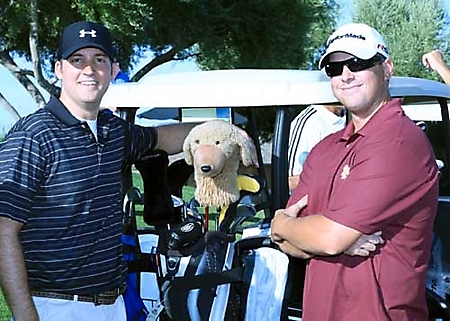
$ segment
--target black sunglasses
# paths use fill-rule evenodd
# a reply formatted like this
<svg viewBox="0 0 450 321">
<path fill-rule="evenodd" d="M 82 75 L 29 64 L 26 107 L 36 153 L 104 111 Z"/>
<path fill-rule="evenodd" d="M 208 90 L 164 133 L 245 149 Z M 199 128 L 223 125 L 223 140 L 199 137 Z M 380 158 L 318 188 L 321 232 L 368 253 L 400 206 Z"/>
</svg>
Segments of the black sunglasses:
<svg viewBox="0 0 450 321">
<path fill-rule="evenodd" d="M 365 70 L 373 67 L 385 61 L 386 59 L 383 55 L 378 54 L 373 57 L 367 60 L 362 59 L 355 57 L 349 59 L 344 61 L 332 62 L 328 62 L 325 66 L 325 71 L 327 75 L 331 78 L 337 76 L 342 75 L 344 66 L 345 66 L 352 72 L 356 72 Z"/>
</svg>

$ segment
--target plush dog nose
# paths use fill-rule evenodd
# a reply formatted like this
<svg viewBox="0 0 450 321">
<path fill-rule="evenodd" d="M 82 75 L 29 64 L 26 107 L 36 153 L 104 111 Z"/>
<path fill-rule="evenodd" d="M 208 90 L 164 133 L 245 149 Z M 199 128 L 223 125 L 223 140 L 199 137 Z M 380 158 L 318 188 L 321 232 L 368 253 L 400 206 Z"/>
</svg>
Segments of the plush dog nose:
<svg viewBox="0 0 450 321">
<path fill-rule="evenodd" d="M 210 165 L 202 165 L 200 168 L 202 172 L 207 173 L 211 171 L 212 169 Z"/>
</svg>

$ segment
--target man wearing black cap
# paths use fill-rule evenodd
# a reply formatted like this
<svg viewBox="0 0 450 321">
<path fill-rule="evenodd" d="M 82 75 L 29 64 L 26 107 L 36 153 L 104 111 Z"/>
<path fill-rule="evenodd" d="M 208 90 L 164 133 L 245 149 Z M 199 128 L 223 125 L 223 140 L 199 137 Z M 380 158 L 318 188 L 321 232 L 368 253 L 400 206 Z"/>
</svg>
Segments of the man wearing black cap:
<svg viewBox="0 0 450 321">
<path fill-rule="evenodd" d="M 181 152 L 183 140 L 194 124 L 181 124 L 150 128 L 140 127 L 129 123 L 100 108 L 100 101 L 118 70 L 115 60 L 115 50 L 109 31 L 98 23 L 84 21 L 75 23 L 64 29 L 58 48 L 55 72 L 62 85 L 60 98 L 52 97 L 45 107 L 18 121 L 13 127 L 0 147 L 0 258 L 0 277 L 2 288 L 15 321 L 92 320 L 101 321 L 126 319 L 122 295 L 125 290 L 126 266 L 122 258 L 121 227 L 122 219 L 121 196 L 121 171 L 157 147 L 171 154 Z M 125 147 L 125 130 L 132 143 Z"/>
<path fill-rule="evenodd" d="M 85 48 L 96 48 L 101 50 L 109 57 L 112 62 L 115 60 L 115 50 L 112 39 L 108 30 L 102 25 L 98 23 L 87 21 L 81 21 L 68 26 L 64 31 L 59 43 L 57 54 L 57 59 L 67 59 L 71 54 L 80 49 Z"/>
<path fill-rule="evenodd" d="M 297 187 L 288 202 L 287 208 L 277 211 L 271 225 L 272 238 L 282 250 L 293 255 L 309 259 L 305 278 L 302 321 L 362 320 L 369 321 L 393 320 L 397 321 L 428 320 L 425 294 L 427 269 L 431 250 L 432 230 L 438 202 L 438 170 L 431 145 L 421 129 L 403 113 L 400 99 L 391 99 L 388 86 L 394 69 L 387 46 L 382 36 L 368 25 L 351 23 L 338 28 L 328 39 L 326 51 L 319 63 L 329 77 L 333 93 L 351 114 L 351 120 L 345 129 L 330 135 L 316 145 L 306 159 Z M 365 242 L 365 235 L 382 236 L 384 243 L 377 244 L 377 240 Z M 350 255 L 356 247 L 362 256 Z"/>
</svg>

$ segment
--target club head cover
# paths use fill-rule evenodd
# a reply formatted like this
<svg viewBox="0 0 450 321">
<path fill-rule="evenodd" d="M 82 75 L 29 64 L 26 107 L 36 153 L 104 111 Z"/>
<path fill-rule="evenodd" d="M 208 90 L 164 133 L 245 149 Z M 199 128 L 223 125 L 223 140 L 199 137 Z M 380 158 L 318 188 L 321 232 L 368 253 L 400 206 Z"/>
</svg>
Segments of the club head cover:
<svg viewBox="0 0 450 321">
<path fill-rule="evenodd" d="M 188 165 L 184 159 L 180 159 L 171 163 L 168 168 L 167 173 L 168 181 L 171 192 L 170 194 L 178 197 L 182 197 L 182 189 L 191 175 L 194 173 L 194 169 L 192 165 Z"/>
<path fill-rule="evenodd" d="M 143 216 L 145 223 L 152 225 L 158 228 L 159 227 L 178 222 L 181 220 L 181 213 L 177 213 L 173 205 L 167 174 L 169 161 L 167 152 L 160 150 L 155 150 L 152 154 L 146 155 L 141 159 L 135 163 L 135 167 L 140 173 L 143 181 L 144 189 L 144 211 Z"/>
</svg>

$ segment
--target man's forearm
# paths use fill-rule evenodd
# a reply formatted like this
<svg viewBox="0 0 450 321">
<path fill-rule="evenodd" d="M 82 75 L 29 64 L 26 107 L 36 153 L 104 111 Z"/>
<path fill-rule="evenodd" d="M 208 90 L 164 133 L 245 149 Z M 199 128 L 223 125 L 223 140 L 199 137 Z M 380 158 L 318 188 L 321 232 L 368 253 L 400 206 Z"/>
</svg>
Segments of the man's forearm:
<svg viewBox="0 0 450 321">
<path fill-rule="evenodd" d="M 358 239 L 361 234 L 359 232 L 339 224 L 326 218 L 321 215 L 311 215 L 304 217 L 291 217 L 285 214 L 287 210 L 282 210 L 276 213 L 272 222 L 272 238 L 276 241 L 287 241 L 295 247 L 302 251 L 310 254 L 323 256 L 334 255 L 342 253 L 354 243 Z M 291 206 L 288 210 L 292 209 Z"/>
<path fill-rule="evenodd" d="M 280 242 L 275 242 L 283 252 L 292 256 L 304 259 L 309 259 L 313 257 L 314 257 L 314 255 L 310 253 L 306 252 L 291 244 L 287 241 L 282 241 Z"/>
<path fill-rule="evenodd" d="M 18 223 L 5 218 L 0 218 L 0 281 L 2 289 L 15 321 L 31 321 L 38 320 L 36 309 L 30 295 L 24 258 L 18 235 Z"/>
<path fill-rule="evenodd" d="M 439 67 L 440 68 L 436 70 L 439 74 L 443 80 L 447 85 L 450 85 L 450 70 L 447 65 L 443 65 Z"/>
<path fill-rule="evenodd" d="M 298 222 L 307 220 L 310 218 L 281 217 L 282 226 L 279 221 L 275 221 L 272 227 L 272 233 L 271 237 L 274 242 L 279 245 L 280 249 L 284 252 L 297 257 L 308 259 L 314 256 L 326 256 L 344 253 L 351 256 L 368 256 L 378 248 L 384 244 L 384 240 L 381 231 L 366 235 L 354 230 L 340 232 L 337 234 L 342 236 L 339 239 L 358 237 L 350 246 L 345 247 L 345 243 L 336 245 L 330 247 L 323 243 L 320 245 L 324 238 L 319 235 L 333 234 L 333 229 L 330 229 L 326 234 L 324 230 L 314 229 L 312 225 L 310 228 L 315 232 L 317 239 L 312 242 L 312 238 L 307 236 L 308 232 L 299 228 Z M 340 242 L 328 239 L 328 243 L 335 244 Z M 350 238 L 346 241 L 352 242 Z M 280 219 L 279 215 L 275 216 Z"/>
<path fill-rule="evenodd" d="M 367 256 L 372 252 L 376 250 L 378 246 L 383 244 L 382 232 L 378 231 L 372 234 L 366 235 L 358 231 L 333 221 L 319 214 L 300 217 L 297 216 L 303 208 L 307 206 L 308 199 L 308 195 L 305 195 L 296 202 L 284 209 L 277 210 L 271 222 L 271 240 L 279 245 L 280 249 L 288 254 L 302 258 L 310 258 L 314 256 L 324 256 L 335 255 L 343 253 L 354 256 Z"/>
<path fill-rule="evenodd" d="M 192 128 L 200 123 L 178 123 L 176 124 L 167 125 L 156 127 L 158 134 L 158 139 L 157 148 L 165 150 L 169 155 L 176 154 L 181 152 L 183 148 L 183 144 L 186 137 Z"/>
</svg>

